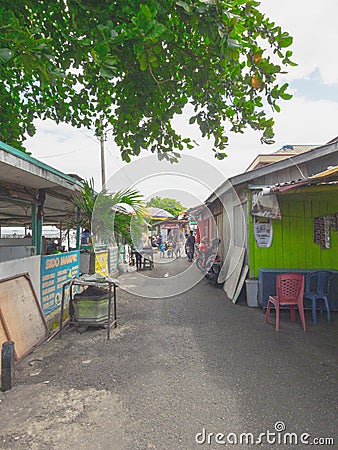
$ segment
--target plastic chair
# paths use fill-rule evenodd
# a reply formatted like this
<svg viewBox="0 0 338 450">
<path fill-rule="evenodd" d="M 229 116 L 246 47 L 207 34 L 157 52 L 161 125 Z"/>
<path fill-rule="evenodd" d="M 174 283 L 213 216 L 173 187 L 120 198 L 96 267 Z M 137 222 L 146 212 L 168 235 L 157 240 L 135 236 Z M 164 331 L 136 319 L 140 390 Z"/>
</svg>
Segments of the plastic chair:
<svg viewBox="0 0 338 450">
<path fill-rule="evenodd" d="M 317 323 L 317 316 L 316 312 L 317 306 L 317 301 L 320 301 L 320 310 L 321 316 L 323 313 L 323 305 L 324 303 L 327 313 L 328 322 L 330 325 L 330 311 L 328 298 L 331 274 L 327 271 L 318 271 L 307 274 L 306 279 L 305 288 L 304 299 L 312 301 L 312 315 L 313 323 Z"/>
<path fill-rule="evenodd" d="M 268 322 L 269 320 L 271 304 L 274 305 L 276 312 L 276 331 L 279 331 L 280 319 L 280 306 L 290 306 L 291 321 L 295 322 L 296 319 L 295 314 L 295 307 L 297 304 L 302 324 L 303 330 L 306 331 L 305 317 L 303 305 L 304 283 L 304 275 L 297 273 L 289 273 L 285 274 L 278 274 L 276 278 L 276 286 L 277 296 L 270 296 L 269 295 L 265 321 Z"/>
</svg>

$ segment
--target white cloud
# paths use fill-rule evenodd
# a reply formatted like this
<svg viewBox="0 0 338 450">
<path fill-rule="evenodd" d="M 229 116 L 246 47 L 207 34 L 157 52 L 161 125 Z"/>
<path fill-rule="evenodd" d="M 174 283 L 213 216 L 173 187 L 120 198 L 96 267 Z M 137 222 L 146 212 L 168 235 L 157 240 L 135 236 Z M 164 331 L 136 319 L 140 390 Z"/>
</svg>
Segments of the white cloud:
<svg viewBox="0 0 338 450">
<path fill-rule="evenodd" d="M 305 77 L 319 68 L 323 83 L 330 84 L 338 84 L 338 66 L 335 60 L 335 48 L 338 43 L 338 29 L 337 25 L 338 7 L 338 2 L 335 0 L 323 0 L 320 2 L 313 0 L 285 0 L 281 1 L 271 0 L 261 0 L 260 10 L 264 13 L 284 30 L 290 33 L 294 38 L 292 49 L 294 53 L 294 61 L 298 63 L 298 67 L 291 69 L 288 76 L 288 80 Z"/>
</svg>

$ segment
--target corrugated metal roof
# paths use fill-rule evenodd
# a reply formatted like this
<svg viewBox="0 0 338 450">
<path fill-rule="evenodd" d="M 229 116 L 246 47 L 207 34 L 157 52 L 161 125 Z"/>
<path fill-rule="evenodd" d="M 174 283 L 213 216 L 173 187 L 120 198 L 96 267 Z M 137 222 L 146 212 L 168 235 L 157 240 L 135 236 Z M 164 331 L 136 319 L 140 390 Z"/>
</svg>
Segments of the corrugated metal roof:
<svg viewBox="0 0 338 450">
<path fill-rule="evenodd" d="M 219 186 L 204 202 L 208 204 L 232 189 L 249 183 L 253 183 L 258 179 L 276 174 L 283 173 L 286 169 L 288 170 L 294 166 L 301 166 L 318 161 L 318 165 L 321 166 L 320 161 L 328 157 L 333 163 L 333 158 L 337 154 L 338 150 L 337 144 L 326 144 L 322 146 L 313 148 L 313 149 L 307 152 L 289 157 L 274 163 L 263 166 L 249 172 L 245 172 L 234 176 L 228 179 Z M 258 184 L 263 184 L 260 180 Z"/>
<path fill-rule="evenodd" d="M 310 177 L 305 180 L 293 181 L 279 185 L 277 184 L 271 188 L 271 192 L 278 192 L 282 193 L 290 190 L 294 190 L 303 187 L 308 186 L 333 185 L 337 185 L 338 181 L 337 177 L 338 173 L 338 166 L 333 166 L 335 167 L 330 167 L 326 170 Z"/>
<path fill-rule="evenodd" d="M 273 153 L 278 154 L 288 153 L 291 154 L 301 154 L 311 150 L 319 146 L 317 145 L 284 145 L 283 147 L 275 152 Z"/>
</svg>

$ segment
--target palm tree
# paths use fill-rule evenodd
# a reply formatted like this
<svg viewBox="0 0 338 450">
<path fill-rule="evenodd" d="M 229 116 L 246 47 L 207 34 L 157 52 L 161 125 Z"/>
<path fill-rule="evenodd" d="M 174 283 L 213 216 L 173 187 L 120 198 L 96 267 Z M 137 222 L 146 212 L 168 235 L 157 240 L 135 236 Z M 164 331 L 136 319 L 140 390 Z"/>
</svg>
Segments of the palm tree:
<svg viewBox="0 0 338 450">
<path fill-rule="evenodd" d="M 117 241 L 125 240 L 126 243 L 131 244 L 133 240 L 132 235 L 140 233 L 144 222 L 145 209 L 142 196 L 138 191 L 128 189 L 113 193 L 109 193 L 105 190 L 98 194 L 94 188 L 94 179 L 84 181 L 83 188 L 79 193 L 75 194 L 73 199 L 74 203 L 80 210 L 80 215 L 76 221 L 76 225 L 92 230 L 98 240 L 106 244 L 114 243 Z M 131 227 L 133 231 L 131 234 Z"/>
</svg>

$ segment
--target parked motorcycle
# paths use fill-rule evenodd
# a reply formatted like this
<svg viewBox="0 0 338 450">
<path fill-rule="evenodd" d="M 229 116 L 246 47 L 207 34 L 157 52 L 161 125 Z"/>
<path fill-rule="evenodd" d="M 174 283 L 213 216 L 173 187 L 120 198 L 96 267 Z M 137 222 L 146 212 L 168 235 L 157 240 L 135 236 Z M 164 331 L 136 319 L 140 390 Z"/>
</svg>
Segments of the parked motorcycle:
<svg viewBox="0 0 338 450">
<path fill-rule="evenodd" d="M 220 257 L 217 253 L 220 240 L 221 239 L 215 238 L 212 241 L 211 245 L 203 238 L 198 248 L 198 255 L 196 259 L 196 264 L 199 269 L 204 272 L 205 277 L 215 285 L 219 284 L 218 283 L 218 278 L 221 268 L 221 262 Z"/>
<path fill-rule="evenodd" d="M 215 286 L 219 285 L 221 283 L 218 283 L 218 279 L 221 269 L 221 260 L 219 255 L 216 255 L 216 256 L 213 261 L 210 268 L 206 274 L 205 275 L 206 278 Z"/>
</svg>

